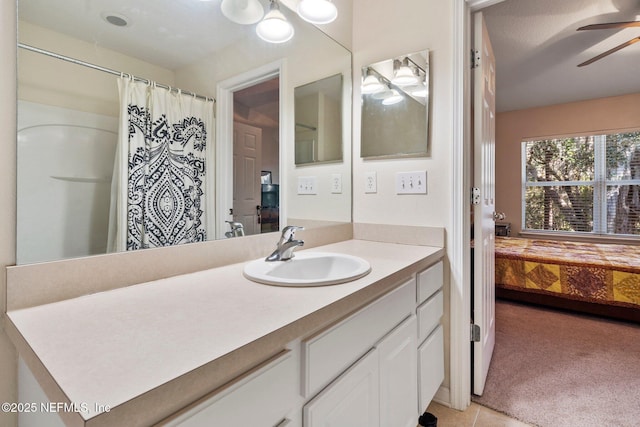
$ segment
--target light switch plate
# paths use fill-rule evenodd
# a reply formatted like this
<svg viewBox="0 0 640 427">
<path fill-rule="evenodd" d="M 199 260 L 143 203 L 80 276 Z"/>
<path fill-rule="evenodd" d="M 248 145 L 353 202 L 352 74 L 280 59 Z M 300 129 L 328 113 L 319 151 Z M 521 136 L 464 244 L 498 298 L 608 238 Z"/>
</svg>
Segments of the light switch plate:
<svg viewBox="0 0 640 427">
<path fill-rule="evenodd" d="M 302 195 L 313 195 L 317 194 L 318 189 L 317 176 L 299 176 L 298 179 L 297 194 Z"/>
<path fill-rule="evenodd" d="M 398 172 L 396 175 L 396 194 L 427 194 L 427 190 L 426 171 L 416 171 L 412 172 Z"/>
<path fill-rule="evenodd" d="M 377 177 L 376 172 L 365 172 L 365 193 L 377 193 Z"/>
<path fill-rule="evenodd" d="M 340 174 L 332 174 L 330 179 L 331 179 L 330 183 L 331 193 L 336 194 L 341 194 L 342 192 L 342 175 Z"/>
</svg>

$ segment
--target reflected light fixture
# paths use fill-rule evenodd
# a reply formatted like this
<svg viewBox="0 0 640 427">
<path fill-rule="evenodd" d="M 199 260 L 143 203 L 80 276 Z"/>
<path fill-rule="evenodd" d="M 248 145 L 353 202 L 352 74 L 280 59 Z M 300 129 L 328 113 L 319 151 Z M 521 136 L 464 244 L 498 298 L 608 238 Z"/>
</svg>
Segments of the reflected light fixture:
<svg viewBox="0 0 640 427">
<path fill-rule="evenodd" d="M 409 65 L 409 61 L 406 56 L 402 61 L 394 60 L 394 76 L 392 80 L 392 83 L 399 86 L 404 86 L 417 84 L 419 79 L 414 73 Z"/>
<path fill-rule="evenodd" d="M 366 75 L 362 83 L 361 88 L 361 94 L 370 94 L 378 92 L 384 89 L 384 86 L 369 68 L 367 68 Z"/>
<path fill-rule="evenodd" d="M 256 32 L 259 37 L 264 40 L 271 43 L 283 43 L 291 39 L 294 34 L 294 29 L 290 22 L 286 18 L 279 9 L 279 5 L 276 0 L 270 0 L 270 10 L 258 24 L 256 28 Z"/>
<path fill-rule="evenodd" d="M 251 25 L 260 21 L 264 15 L 264 10 L 259 0 L 223 0 L 221 4 L 221 10 L 224 16 L 234 23 L 245 25 Z"/>
<path fill-rule="evenodd" d="M 336 6 L 329 0 L 301 0 L 298 2 L 297 11 L 299 16 L 306 21 L 315 24 L 327 24 L 334 21 L 337 17 L 338 13 Z"/>
<path fill-rule="evenodd" d="M 426 97 L 427 95 L 427 89 L 425 81 L 421 84 L 419 84 L 409 88 L 409 92 L 412 96 L 421 97 Z"/>
<path fill-rule="evenodd" d="M 399 94 L 399 92 L 395 89 L 391 89 L 388 95 L 383 98 L 382 103 L 384 105 L 393 105 L 403 101 L 403 96 Z"/>
</svg>

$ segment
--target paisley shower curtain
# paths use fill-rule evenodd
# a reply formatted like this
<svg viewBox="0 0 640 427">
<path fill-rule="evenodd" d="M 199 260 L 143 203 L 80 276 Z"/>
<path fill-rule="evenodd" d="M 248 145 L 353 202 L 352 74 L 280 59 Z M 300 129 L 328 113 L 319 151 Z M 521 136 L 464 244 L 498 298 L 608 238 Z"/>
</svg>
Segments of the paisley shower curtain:
<svg viewBox="0 0 640 427">
<path fill-rule="evenodd" d="M 212 190 L 212 185 L 206 182 L 213 176 L 212 155 L 212 139 L 214 131 L 214 103 L 172 90 L 156 87 L 155 83 L 149 84 L 121 76 L 118 80 L 120 96 L 120 118 L 118 142 L 112 185 L 108 251 L 118 251 L 157 247 L 204 241 L 207 237 L 207 233 L 214 234 L 210 227 L 213 223 Z"/>
</svg>

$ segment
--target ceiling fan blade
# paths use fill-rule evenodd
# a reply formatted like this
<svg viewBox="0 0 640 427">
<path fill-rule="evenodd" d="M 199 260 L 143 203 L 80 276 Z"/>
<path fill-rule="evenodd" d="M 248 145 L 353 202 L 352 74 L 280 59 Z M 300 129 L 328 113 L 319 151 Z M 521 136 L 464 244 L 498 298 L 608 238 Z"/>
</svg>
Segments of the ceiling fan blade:
<svg viewBox="0 0 640 427">
<path fill-rule="evenodd" d="M 640 36 L 632 39 L 613 48 L 582 63 L 577 66 L 579 67 L 586 66 L 607 56 L 615 52 L 633 44 L 640 41 Z"/>
<path fill-rule="evenodd" d="M 586 30 L 609 29 L 627 28 L 632 27 L 640 27 L 640 21 L 628 21 L 626 22 L 616 22 L 597 24 L 593 24 L 581 27 L 577 29 L 577 31 Z"/>
</svg>

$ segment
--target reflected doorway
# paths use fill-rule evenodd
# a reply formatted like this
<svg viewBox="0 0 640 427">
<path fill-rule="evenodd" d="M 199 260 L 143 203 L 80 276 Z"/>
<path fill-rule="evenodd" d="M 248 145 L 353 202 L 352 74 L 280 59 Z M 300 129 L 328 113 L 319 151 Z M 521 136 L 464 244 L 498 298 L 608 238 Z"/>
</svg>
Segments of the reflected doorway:
<svg viewBox="0 0 640 427">
<path fill-rule="evenodd" d="M 279 78 L 275 77 L 237 91 L 233 93 L 233 206 L 232 213 L 233 221 L 242 223 L 245 235 L 257 234 L 279 230 L 279 195 L 280 177 L 279 158 L 280 154 L 279 143 Z"/>
</svg>

